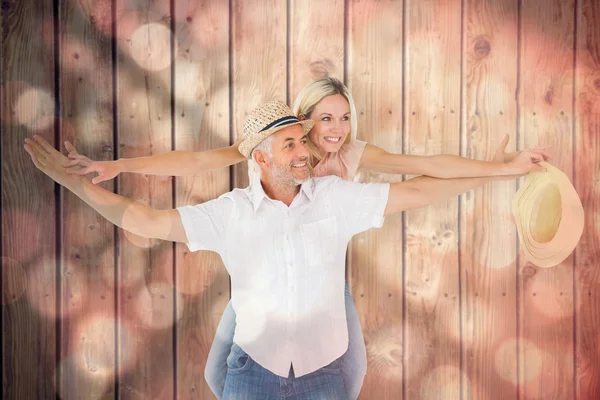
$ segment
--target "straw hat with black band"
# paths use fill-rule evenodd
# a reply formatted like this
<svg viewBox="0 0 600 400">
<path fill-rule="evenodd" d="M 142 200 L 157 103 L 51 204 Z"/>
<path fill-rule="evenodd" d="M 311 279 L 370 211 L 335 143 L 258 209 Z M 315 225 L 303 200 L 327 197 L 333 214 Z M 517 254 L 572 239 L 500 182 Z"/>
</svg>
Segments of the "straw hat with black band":
<svg viewBox="0 0 600 400">
<path fill-rule="evenodd" d="M 521 245 L 527 259 L 536 266 L 543 267 L 551 267 L 559 264 L 571 254 L 581 237 L 584 225 L 584 211 L 579 196 L 566 175 L 557 168 L 544 161 L 539 164 L 546 168 L 546 172 L 540 171 L 533 171 L 529 173 L 524 184 L 513 197 L 513 213 L 519 236 Z"/>
<path fill-rule="evenodd" d="M 266 138 L 272 134 L 286 127 L 297 124 L 302 126 L 306 135 L 311 130 L 314 125 L 314 120 L 304 120 L 300 121 L 292 112 L 292 111 L 284 102 L 276 100 L 265 103 L 253 110 L 246 120 L 243 130 L 244 139 L 239 145 L 238 151 L 247 158 L 249 158 L 253 149 Z"/>
</svg>

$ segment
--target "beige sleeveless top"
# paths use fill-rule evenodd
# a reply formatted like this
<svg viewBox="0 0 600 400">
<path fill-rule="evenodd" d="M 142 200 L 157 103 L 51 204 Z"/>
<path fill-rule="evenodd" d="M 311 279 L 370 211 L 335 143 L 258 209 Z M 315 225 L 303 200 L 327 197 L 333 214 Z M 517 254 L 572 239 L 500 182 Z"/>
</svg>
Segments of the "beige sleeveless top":
<svg viewBox="0 0 600 400">
<path fill-rule="evenodd" d="M 367 142 L 353 139 L 347 144 L 343 144 L 337 153 L 327 153 L 325 157 L 313 168 L 313 176 L 318 177 L 333 175 L 338 176 L 346 180 L 354 180 L 357 175 L 358 166 Z"/>
</svg>

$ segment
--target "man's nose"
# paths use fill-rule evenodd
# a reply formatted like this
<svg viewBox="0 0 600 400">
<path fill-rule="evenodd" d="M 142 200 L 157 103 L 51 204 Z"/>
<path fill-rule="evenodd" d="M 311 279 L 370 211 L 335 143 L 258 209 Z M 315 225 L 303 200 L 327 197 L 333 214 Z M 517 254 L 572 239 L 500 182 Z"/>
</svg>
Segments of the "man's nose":
<svg viewBox="0 0 600 400">
<path fill-rule="evenodd" d="M 296 147 L 295 157 L 301 158 L 308 157 L 309 153 L 308 148 L 306 144 L 301 143 L 301 145 Z"/>
</svg>

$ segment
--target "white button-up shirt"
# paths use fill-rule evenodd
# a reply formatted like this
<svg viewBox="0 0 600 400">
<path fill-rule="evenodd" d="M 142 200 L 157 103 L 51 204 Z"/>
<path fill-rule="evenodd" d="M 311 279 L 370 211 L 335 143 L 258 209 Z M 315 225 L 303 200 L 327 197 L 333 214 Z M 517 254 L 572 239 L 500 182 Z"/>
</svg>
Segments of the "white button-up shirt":
<svg viewBox="0 0 600 400">
<path fill-rule="evenodd" d="M 370 183 L 364 184 L 342 180 L 335 176 L 310 179 L 305 182 L 289 207 L 282 202 L 267 198 L 261 184 L 255 184 L 245 189 L 236 189 L 206 203 L 178 208 L 186 233 L 190 251 L 211 250 L 220 254 L 231 278 L 231 301 L 237 317 L 234 342 L 263 367 L 280 376 L 287 377 L 292 363 L 296 377 L 316 371 L 343 355 L 347 349 L 348 339 L 344 294 L 345 278 L 345 257 L 348 243 L 352 236 L 368 229 L 382 225 L 389 192 L 389 184 Z"/>
</svg>

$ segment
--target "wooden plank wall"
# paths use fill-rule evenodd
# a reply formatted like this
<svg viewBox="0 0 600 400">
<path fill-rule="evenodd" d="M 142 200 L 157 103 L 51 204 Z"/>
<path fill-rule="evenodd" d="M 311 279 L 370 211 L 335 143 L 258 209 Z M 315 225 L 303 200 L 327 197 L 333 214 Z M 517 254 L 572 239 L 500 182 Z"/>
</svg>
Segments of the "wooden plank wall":
<svg viewBox="0 0 600 400">
<path fill-rule="evenodd" d="M 517 314 L 516 269 L 517 241 L 511 220 L 511 200 L 516 188 L 515 181 L 493 183 L 461 196 L 460 221 L 461 305 L 462 347 L 461 351 L 464 375 L 462 389 L 463 398 L 493 398 L 496 393 L 503 393 L 506 398 L 517 398 L 517 342 L 516 338 Z M 515 133 L 518 109 L 514 94 L 518 83 L 518 2 L 514 0 L 496 1 L 470 1 L 464 10 L 463 40 L 462 95 L 461 154 L 470 158 L 489 159 L 507 132 L 512 135 L 506 151 L 515 151 L 517 138 Z"/>
<path fill-rule="evenodd" d="M 66 316 L 60 321 L 59 334 L 60 365 L 58 377 L 59 394 L 67 399 L 88 396 L 114 395 L 115 386 L 113 377 L 116 372 L 117 364 L 115 320 L 116 312 L 115 238 L 113 226 L 69 191 L 62 189 L 60 222 L 61 226 L 60 257 L 57 271 L 60 275 L 60 313 Z M 96 29 L 85 17 L 93 11 L 91 2 L 73 3 L 59 3 L 58 31 L 59 35 L 59 76 L 60 120 L 57 144 L 69 139 L 82 154 L 89 154 L 92 159 L 113 160 L 113 82 L 111 39 Z M 108 190 L 115 189 L 115 181 L 101 184 Z"/>
<path fill-rule="evenodd" d="M 553 145 L 553 163 L 570 177 L 586 210 L 586 228 L 577 250 L 558 267 L 539 269 L 524 259 L 512 220 L 511 199 L 524 180 L 494 183 L 439 204 L 388 218 L 383 228 L 358 235 L 349 246 L 347 279 L 358 309 L 368 352 L 368 369 L 360 399 L 600 399 L 598 267 L 600 260 L 599 212 L 600 128 L 600 5 L 596 0 L 170 0 L 47 0 L 35 2 L 7 0 L 1 8 L 1 177 L 2 343 L 3 399 L 87 398 L 214 399 L 203 377 L 207 354 L 230 293 L 228 275 L 216 253 L 189 253 L 185 246 L 135 237 L 111 226 L 87 206 L 37 172 L 22 147 L 24 138 L 38 133 L 56 146 L 69 139 L 81 153 L 98 160 L 145 156 L 174 150 L 201 151 L 227 146 L 240 137 L 246 114 L 265 100 L 286 99 L 290 104 L 302 87 L 316 77 L 334 76 L 344 80 L 355 97 L 360 138 L 391 152 L 426 155 L 445 153 L 488 160 L 506 133 L 510 134 L 509 152 L 543 143 Z M 248 183 L 246 162 L 233 167 L 180 178 L 127 173 L 99 185 L 160 209 L 206 201 Z M 364 172 L 362 181 L 398 181 L 411 177 Z"/>
<path fill-rule="evenodd" d="M 402 261 L 403 257 L 403 215 L 395 215 L 387 218 L 383 228 L 368 231 L 356 236 L 351 243 L 348 264 L 348 280 L 360 317 L 364 337 L 368 350 L 368 371 L 361 393 L 363 398 L 395 398 L 401 396 L 403 385 L 403 297 L 404 293 Z M 403 141 L 402 128 L 403 105 L 401 71 L 403 51 L 402 43 L 403 37 L 402 23 L 404 14 L 401 1 L 386 2 L 351 2 L 348 9 L 347 82 L 354 96 L 358 118 L 358 138 L 394 152 L 402 152 Z M 403 177 L 363 172 L 361 176 L 361 181 L 399 181 Z M 406 353 L 407 360 L 412 361 L 419 350 L 415 349 L 415 353 Z"/>
</svg>

